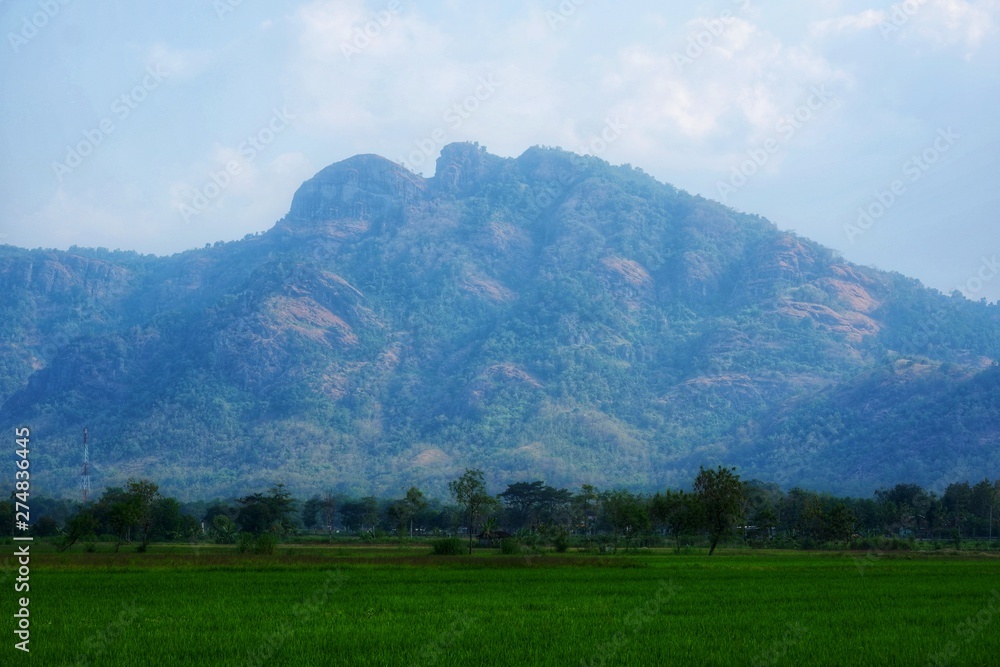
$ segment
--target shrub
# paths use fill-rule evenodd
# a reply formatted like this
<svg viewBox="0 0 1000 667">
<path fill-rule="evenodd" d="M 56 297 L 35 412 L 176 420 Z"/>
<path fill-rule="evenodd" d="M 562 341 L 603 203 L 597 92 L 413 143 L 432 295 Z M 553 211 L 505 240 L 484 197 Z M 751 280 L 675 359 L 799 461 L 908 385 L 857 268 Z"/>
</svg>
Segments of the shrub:
<svg viewBox="0 0 1000 667">
<path fill-rule="evenodd" d="M 558 553 L 563 553 L 567 551 L 569 547 L 569 535 L 564 531 L 560 531 L 556 536 L 553 542 L 555 549 Z"/>
<path fill-rule="evenodd" d="M 460 555 L 466 552 L 466 546 L 462 539 L 454 538 L 443 538 L 430 541 L 433 555 Z"/>
<path fill-rule="evenodd" d="M 272 533 L 262 533 L 255 538 L 252 548 L 254 554 L 263 555 L 270 555 L 274 553 L 277 543 L 277 539 Z"/>
<path fill-rule="evenodd" d="M 249 533 L 240 533 L 236 538 L 236 544 L 237 552 L 242 554 L 249 552 L 252 548 L 254 540 L 254 536 Z"/>
<path fill-rule="evenodd" d="M 521 546 L 518 540 L 514 538 L 503 538 L 500 543 L 500 553 L 504 555 L 518 555 L 522 552 Z"/>
<path fill-rule="evenodd" d="M 800 545 L 798 541 L 791 537 L 785 534 L 780 534 L 770 540 L 769 547 L 776 549 L 799 549 Z"/>
</svg>

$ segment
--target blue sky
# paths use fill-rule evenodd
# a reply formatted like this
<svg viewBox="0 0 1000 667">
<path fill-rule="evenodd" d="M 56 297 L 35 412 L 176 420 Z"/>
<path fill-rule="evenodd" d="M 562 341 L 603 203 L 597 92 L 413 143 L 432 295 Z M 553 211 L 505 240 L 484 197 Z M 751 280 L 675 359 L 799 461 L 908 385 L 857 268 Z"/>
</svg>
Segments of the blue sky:
<svg viewBox="0 0 1000 667">
<path fill-rule="evenodd" d="M 324 166 L 358 153 L 378 153 L 430 176 L 442 143 L 477 140 L 495 154 L 514 157 L 533 145 L 557 146 L 633 165 L 682 189 L 755 213 L 840 251 L 850 261 L 909 274 L 946 293 L 961 288 L 970 298 L 1000 299 L 998 210 L 1000 206 L 1000 104 L 1000 0 L 794 1 L 715 0 L 665 8 L 666 3 L 577 0 L 496 3 L 327 0 L 273 3 L 232 0 L 179 0 L 169 3 L 0 0 L 0 110 L 0 242 L 29 247 L 100 246 L 166 254 L 267 229 L 286 212 L 296 187 Z"/>
</svg>

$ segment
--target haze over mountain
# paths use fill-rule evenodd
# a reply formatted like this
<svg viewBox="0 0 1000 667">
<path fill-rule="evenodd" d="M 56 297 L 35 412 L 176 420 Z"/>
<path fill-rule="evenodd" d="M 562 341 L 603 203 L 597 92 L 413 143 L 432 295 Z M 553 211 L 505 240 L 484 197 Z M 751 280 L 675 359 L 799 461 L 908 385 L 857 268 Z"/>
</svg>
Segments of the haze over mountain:
<svg viewBox="0 0 1000 667">
<path fill-rule="evenodd" d="M 0 247 L 0 285 L 4 293 L 0 363 L 0 422 L 33 427 L 33 488 L 37 493 L 72 494 L 78 483 L 82 427 L 90 428 L 93 484 L 97 489 L 135 475 L 153 478 L 170 494 L 192 497 L 239 493 L 282 480 L 294 490 L 397 494 L 411 483 L 437 492 L 466 466 L 482 467 L 496 483 L 540 478 L 557 485 L 594 484 L 649 489 L 688 483 L 700 465 L 737 464 L 743 476 L 843 493 L 867 493 L 879 486 L 910 480 L 937 490 L 951 481 L 1000 475 L 1000 307 L 941 294 L 906 277 L 850 264 L 831 251 L 763 220 L 659 183 L 639 170 L 538 146 L 508 160 L 468 143 L 446 145 L 431 179 L 375 155 L 359 155 L 326 168 L 300 187 L 286 216 L 266 233 L 166 257 L 75 248 L 65 252 Z"/>
</svg>

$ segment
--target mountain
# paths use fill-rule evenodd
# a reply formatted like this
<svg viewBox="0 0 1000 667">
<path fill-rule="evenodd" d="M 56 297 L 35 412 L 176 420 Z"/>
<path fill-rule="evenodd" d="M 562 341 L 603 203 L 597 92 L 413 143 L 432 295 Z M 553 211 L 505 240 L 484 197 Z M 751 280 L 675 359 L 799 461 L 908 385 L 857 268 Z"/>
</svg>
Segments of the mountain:
<svg viewBox="0 0 1000 667">
<path fill-rule="evenodd" d="M 768 223 L 658 182 L 640 170 L 548 148 L 532 148 L 516 159 L 500 158 L 471 143 L 445 146 L 431 179 L 375 155 L 359 155 L 325 168 L 296 191 L 288 214 L 268 232 L 163 258 L 101 249 L 27 250 L 0 245 L 0 361 L 0 421 L 6 428 L 27 423 L 34 432 L 33 489 L 38 493 L 71 495 L 79 482 L 82 428 L 89 427 L 93 488 L 145 475 L 181 498 L 243 493 L 280 480 L 300 493 L 328 490 L 397 495 L 411 483 L 439 493 L 465 466 L 482 467 L 496 484 L 540 478 L 557 485 L 595 484 L 650 489 L 689 483 L 700 464 L 737 464 L 743 476 L 843 493 L 869 493 L 878 486 L 911 480 L 937 489 L 950 481 L 1000 475 L 1000 307 L 939 293 L 903 276 L 851 264 L 830 250 Z"/>
</svg>

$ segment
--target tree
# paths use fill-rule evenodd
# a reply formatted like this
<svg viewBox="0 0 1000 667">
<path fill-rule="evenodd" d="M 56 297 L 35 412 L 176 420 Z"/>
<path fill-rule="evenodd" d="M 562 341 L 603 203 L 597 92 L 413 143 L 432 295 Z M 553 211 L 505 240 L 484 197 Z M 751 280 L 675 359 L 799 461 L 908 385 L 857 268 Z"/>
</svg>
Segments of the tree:
<svg viewBox="0 0 1000 667">
<path fill-rule="evenodd" d="M 603 505 L 605 515 L 614 530 L 614 547 L 617 551 L 619 534 L 624 534 L 628 542 L 638 532 L 649 527 L 649 514 L 643 500 L 639 497 L 626 490 L 616 490 L 604 494 Z"/>
<path fill-rule="evenodd" d="M 700 511 L 696 497 L 683 491 L 668 490 L 662 495 L 658 493 L 653 497 L 650 507 L 650 513 L 655 521 L 669 528 L 675 541 L 675 551 L 679 553 L 683 534 L 696 528 L 701 524 Z"/>
<path fill-rule="evenodd" d="M 294 531 L 294 524 L 291 518 L 295 510 L 295 501 L 281 483 L 270 489 L 267 495 L 256 493 L 236 500 L 241 505 L 236 521 L 245 532 L 256 534 L 271 532 L 285 534 Z"/>
<path fill-rule="evenodd" d="M 508 485 L 508 489 L 498 496 L 508 508 L 512 522 L 516 527 L 523 527 L 527 525 L 536 526 L 542 523 L 567 523 L 566 511 L 572 498 L 572 493 L 565 489 L 556 489 L 540 481 L 522 482 Z"/>
<path fill-rule="evenodd" d="M 352 532 L 360 530 L 363 524 L 365 512 L 365 506 L 361 501 L 348 500 L 340 504 L 339 512 L 343 526 L 348 532 Z"/>
<path fill-rule="evenodd" d="M 953 483 L 948 486 L 942 499 L 948 516 L 951 520 L 956 531 L 961 535 L 961 526 L 967 520 L 972 499 L 972 489 L 967 481 L 960 483 Z"/>
<path fill-rule="evenodd" d="M 468 551 L 471 556 L 472 551 L 473 537 L 476 525 L 488 514 L 497 508 L 498 502 L 486 492 L 482 471 L 478 469 L 467 469 L 461 477 L 449 483 L 449 490 L 462 511 L 465 523 L 468 529 L 469 539 Z"/>
<path fill-rule="evenodd" d="M 969 511 L 977 520 L 977 525 L 989 527 L 989 523 L 991 519 L 991 512 L 995 499 L 994 497 L 995 491 L 994 485 L 987 479 L 983 479 L 972 487 L 969 506 Z"/>
<path fill-rule="evenodd" d="M 327 530 L 330 538 L 332 540 L 334 521 L 336 514 L 336 501 L 332 494 L 326 493 L 323 499 L 321 510 L 322 518 L 323 523 Z"/>
<path fill-rule="evenodd" d="M 211 521 L 211 527 L 215 535 L 215 541 L 220 544 L 235 544 L 238 525 L 226 514 L 220 513 L 214 515 Z"/>
<path fill-rule="evenodd" d="M 598 490 L 593 486 L 588 484 L 584 484 L 579 492 L 572 497 L 572 507 L 575 518 L 579 525 L 582 525 L 585 534 L 589 534 L 593 522 L 596 518 L 599 510 L 600 494 Z"/>
<path fill-rule="evenodd" d="M 148 545 L 154 518 L 154 508 L 157 502 L 162 498 L 155 483 L 147 480 L 130 480 L 127 483 L 125 492 L 126 500 L 130 508 L 130 513 L 134 520 L 141 530 L 142 540 L 139 550 L 144 552 Z"/>
<path fill-rule="evenodd" d="M 825 536 L 835 541 L 850 542 L 852 536 L 857 522 L 857 520 L 852 510 L 843 502 L 839 502 L 826 514 L 825 531 Z"/>
<path fill-rule="evenodd" d="M 378 498 L 372 496 L 368 496 L 360 499 L 363 507 L 362 524 L 362 530 L 365 525 L 371 526 L 369 530 L 374 532 L 381 522 L 381 508 Z"/>
<path fill-rule="evenodd" d="M 116 553 L 124 541 L 131 542 L 133 527 L 141 530 L 142 540 L 139 550 L 144 552 L 148 546 L 153 520 L 153 504 L 161 498 L 156 484 L 147 480 L 139 480 L 129 479 L 125 488 L 117 487 L 108 487 L 95 507 L 95 515 L 104 521 L 117 537 L 115 548 Z"/>
<path fill-rule="evenodd" d="M 408 526 L 411 539 L 413 534 L 413 520 L 415 516 L 426 508 L 428 504 L 422 492 L 416 486 L 411 486 L 403 499 L 395 501 L 389 508 L 389 513 L 396 524 L 398 534 L 402 539 L 402 533 Z"/>
<path fill-rule="evenodd" d="M 58 532 L 58 523 L 51 517 L 47 515 L 40 517 L 36 523 L 31 528 L 31 535 L 38 537 L 50 537 L 56 535 Z"/>
<path fill-rule="evenodd" d="M 694 484 L 694 491 L 703 510 L 704 521 L 709 533 L 710 543 L 709 555 L 713 554 L 720 539 L 732 530 L 740 516 L 743 504 L 743 487 L 734 468 L 725 468 L 720 466 L 715 470 L 701 468 Z"/>
<path fill-rule="evenodd" d="M 180 503 L 173 497 L 160 497 L 152 504 L 151 511 L 153 530 L 153 534 L 157 540 L 170 540 L 190 536 L 191 532 L 191 526 L 189 521 L 194 519 L 181 512 Z M 193 522 L 197 527 L 197 521 Z"/>
<path fill-rule="evenodd" d="M 65 527 L 62 541 L 58 548 L 60 552 L 64 551 L 70 548 L 74 543 L 80 539 L 94 536 L 99 526 L 99 522 L 95 516 L 88 510 L 84 509 L 69 519 Z"/>
<path fill-rule="evenodd" d="M 322 506 L 322 498 L 317 494 L 307 500 L 303 505 L 301 516 L 302 525 L 308 530 L 312 529 L 317 525 L 318 519 L 318 515 Z"/>
</svg>

